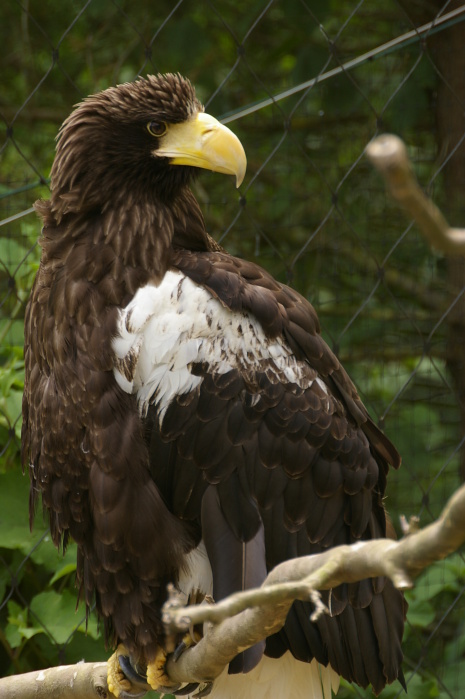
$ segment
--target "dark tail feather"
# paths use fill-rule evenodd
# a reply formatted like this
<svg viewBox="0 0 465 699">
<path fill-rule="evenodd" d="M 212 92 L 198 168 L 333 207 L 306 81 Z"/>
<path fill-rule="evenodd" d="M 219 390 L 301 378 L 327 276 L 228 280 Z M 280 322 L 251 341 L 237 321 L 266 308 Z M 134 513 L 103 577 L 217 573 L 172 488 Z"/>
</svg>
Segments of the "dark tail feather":
<svg viewBox="0 0 465 699">
<path fill-rule="evenodd" d="M 233 534 L 222 511 L 216 486 L 209 486 L 203 497 L 202 506 L 202 533 L 203 539 L 211 565 L 213 577 L 213 596 L 216 602 L 235 592 L 253 588 L 261 585 L 266 576 L 264 530 L 262 524 L 253 538 L 246 542 L 241 541 Z M 236 656 L 229 665 L 229 673 L 235 674 L 252 670 L 259 662 L 263 654 L 265 646 L 265 640 Z"/>
</svg>

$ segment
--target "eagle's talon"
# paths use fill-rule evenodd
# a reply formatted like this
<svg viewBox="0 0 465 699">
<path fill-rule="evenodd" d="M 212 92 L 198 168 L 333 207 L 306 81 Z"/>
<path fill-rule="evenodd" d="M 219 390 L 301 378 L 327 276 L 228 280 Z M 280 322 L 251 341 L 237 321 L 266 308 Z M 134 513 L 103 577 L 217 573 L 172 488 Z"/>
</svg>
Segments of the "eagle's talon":
<svg viewBox="0 0 465 699">
<path fill-rule="evenodd" d="M 115 696 L 121 699 L 135 699 L 143 696 L 149 688 L 144 678 L 140 676 L 132 666 L 126 648 L 121 643 L 107 662 L 107 682 L 109 691 Z M 133 687 L 140 687 L 141 685 L 144 687 L 143 691 L 133 691 Z"/>
<path fill-rule="evenodd" d="M 174 651 L 171 656 L 174 662 L 177 662 L 184 651 L 189 647 L 188 644 L 187 645 L 183 639 L 176 647 Z"/>
<path fill-rule="evenodd" d="M 181 684 L 177 683 L 178 684 L 173 684 L 169 686 L 158 685 L 156 688 L 157 692 L 162 695 L 166 694 L 175 695 L 177 694 L 178 690 L 181 686 Z"/>
<path fill-rule="evenodd" d="M 209 681 L 201 684 L 204 684 L 203 688 L 198 691 L 194 694 L 192 695 L 192 699 L 200 699 L 207 696 L 211 693 L 213 686 L 213 682 L 211 681 Z"/>
<path fill-rule="evenodd" d="M 174 651 L 171 656 L 174 662 L 178 661 L 183 652 L 197 643 L 201 640 L 201 635 L 193 630 L 186 634 L 185 634 L 180 643 L 176 647 Z"/>
<path fill-rule="evenodd" d="M 158 648 L 157 653 L 153 661 L 147 664 L 147 681 L 151 688 L 158 692 L 169 694 L 173 693 L 182 686 L 178 683 L 173 683 L 165 671 L 167 658 L 167 653 L 162 648 Z"/>
<path fill-rule="evenodd" d="M 184 696 L 189 694 L 195 690 L 199 687 L 199 683 L 190 683 L 175 692 L 172 692 L 177 696 Z"/>
<path fill-rule="evenodd" d="M 129 657 L 122 654 L 118 656 L 119 665 L 125 676 L 133 685 L 139 686 L 143 686 L 145 689 L 145 691 L 149 691 L 150 687 L 147 682 L 147 676 L 139 673 L 132 664 Z"/>
</svg>

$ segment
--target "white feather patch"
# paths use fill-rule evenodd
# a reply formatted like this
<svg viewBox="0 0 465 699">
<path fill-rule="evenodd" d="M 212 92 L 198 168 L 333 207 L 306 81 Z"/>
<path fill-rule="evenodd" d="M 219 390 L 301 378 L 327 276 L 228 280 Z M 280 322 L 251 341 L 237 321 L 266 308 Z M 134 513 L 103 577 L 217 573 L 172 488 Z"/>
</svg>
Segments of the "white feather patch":
<svg viewBox="0 0 465 699">
<path fill-rule="evenodd" d="M 225 307 L 206 290 L 178 271 L 168 271 L 159 286 L 148 285 L 138 290 L 132 300 L 120 313 L 117 329 L 118 333 L 112 344 L 115 357 L 115 377 L 122 389 L 129 393 L 137 393 L 141 413 L 145 414 L 150 403 L 158 404 L 160 419 L 175 396 L 193 391 L 203 379 L 191 373 L 192 363 L 206 363 L 212 372 L 224 373 L 234 368 L 248 371 L 261 365 L 282 381 L 294 382 L 304 388 L 310 386 L 316 376 L 307 363 L 297 360 L 283 338 L 269 340 L 254 317 L 247 313 L 234 313 Z"/>
<path fill-rule="evenodd" d="M 213 592 L 213 581 L 212 572 L 206 549 L 202 540 L 199 545 L 184 557 L 184 564 L 180 573 L 177 588 L 186 596 L 186 604 L 190 594 L 198 591 L 205 595 L 211 596 Z"/>
</svg>

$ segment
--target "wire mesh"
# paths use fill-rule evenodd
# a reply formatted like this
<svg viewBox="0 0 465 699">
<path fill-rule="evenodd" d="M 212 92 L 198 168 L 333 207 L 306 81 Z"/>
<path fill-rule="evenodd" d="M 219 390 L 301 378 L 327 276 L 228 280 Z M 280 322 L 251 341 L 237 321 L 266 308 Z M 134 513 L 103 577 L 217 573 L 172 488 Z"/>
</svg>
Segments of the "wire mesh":
<svg viewBox="0 0 465 699">
<path fill-rule="evenodd" d="M 370 167 L 363 152 L 370 139 L 387 129 L 406 140 L 419 180 L 455 225 L 464 226 L 463 183 L 465 176 L 464 118 L 465 4 L 433 0 L 425 5 L 411 0 L 274 0 L 268 2 L 168 0 L 130 2 L 95 0 L 55 3 L 50 0 L 11 0 L 0 8 L 1 66 L 0 289 L 0 673 L 9 674 L 59 663 L 106 658 L 98 627 L 92 618 L 86 632 L 82 607 L 76 615 L 73 582 L 75 555 L 72 545 L 64 558 L 54 551 L 45 526 L 38 522 L 31 536 L 27 524 L 28 483 L 19 466 L 24 308 L 39 259 L 39 224 L 31 206 L 36 198 L 47 197 L 55 134 L 74 104 L 87 94 L 146 73 L 178 71 L 191 79 L 209 112 L 226 121 L 239 136 L 248 154 L 248 175 L 238 194 L 226 180 L 205 173 L 195 187 L 211 233 L 231 252 L 255 260 L 310 299 L 319 312 L 324 337 L 346 366 L 371 414 L 393 440 L 404 457 L 401 471 L 389 475 L 387 506 L 398 530 L 399 514 L 419 516 L 422 526 L 432 521 L 465 474 L 465 261 L 436 255 L 385 194 L 384 185 Z M 410 596 L 404 667 L 410 695 L 460 699 L 465 677 L 465 560 L 459 553 L 424 574 Z M 371 696 L 360 689 L 344 687 L 340 696 Z M 384 691 L 383 698 L 401 695 L 399 686 Z"/>
</svg>

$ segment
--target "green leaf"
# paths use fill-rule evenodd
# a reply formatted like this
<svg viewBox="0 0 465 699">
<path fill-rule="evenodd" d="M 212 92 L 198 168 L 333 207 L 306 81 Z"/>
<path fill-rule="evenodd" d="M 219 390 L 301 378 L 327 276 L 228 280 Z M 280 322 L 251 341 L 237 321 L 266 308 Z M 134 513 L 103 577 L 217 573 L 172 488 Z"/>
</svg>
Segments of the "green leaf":
<svg viewBox="0 0 465 699">
<path fill-rule="evenodd" d="M 465 662 L 465 623 L 463 622 L 458 625 L 455 631 L 455 635 L 445 647 L 443 656 L 445 665 L 456 665 L 461 662 Z"/>
<path fill-rule="evenodd" d="M 447 687 L 448 691 L 441 693 L 441 699 L 452 696 L 461 698 L 465 684 L 465 662 L 462 658 L 461 662 L 449 665 L 445 668 L 444 673 L 441 679 L 445 687 Z"/>
<path fill-rule="evenodd" d="M 1 263 L 0 268 L 7 270 L 10 274 L 14 274 L 18 266 L 24 258 L 29 249 L 29 246 L 24 245 L 12 238 L 0 237 L 0 255 Z"/>
<path fill-rule="evenodd" d="M 5 628 L 5 637 L 9 644 L 11 648 L 16 648 L 20 646 L 22 642 L 22 637 L 20 633 L 17 625 L 8 623 Z"/>
<path fill-rule="evenodd" d="M 435 610 L 431 604 L 426 599 L 416 599 L 409 596 L 408 599 L 409 607 L 407 615 L 408 623 L 414 626 L 422 627 L 426 627 L 434 621 L 436 615 Z"/>
<path fill-rule="evenodd" d="M 437 682 L 435 679 L 425 678 L 418 674 L 414 674 L 411 678 L 407 678 L 407 693 L 408 699 L 435 699 L 440 696 Z"/>
<path fill-rule="evenodd" d="M 20 416 L 21 416 L 22 402 L 22 391 L 11 389 L 8 395 L 0 398 L 0 421 L 8 430 L 13 428 L 19 440 L 21 437 L 21 426 L 22 422 Z"/>
<path fill-rule="evenodd" d="M 0 602 L 3 600 L 7 587 L 9 588 L 11 584 L 11 580 L 12 576 L 10 572 L 5 566 L 0 569 Z"/>
<path fill-rule="evenodd" d="M 12 600 L 10 600 L 7 605 L 8 611 L 8 623 L 5 629 L 5 635 L 9 644 L 13 648 L 19 647 L 22 643 L 27 634 L 34 635 L 28 627 L 28 611 Z M 33 632 L 35 633 L 40 632 L 40 629 Z"/>
<path fill-rule="evenodd" d="M 20 629 L 20 633 L 23 638 L 27 640 L 39 634 L 44 633 L 44 629 L 39 626 L 35 626 L 37 627 L 24 627 Z"/>
<path fill-rule="evenodd" d="M 69 545 L 65 555 L 55 547 L 48 532 L 40 545 L 33 550 L 30 556 L 34 563 L 41 565 L 54 574 L 64 566 L 76 564 L 76 545 L 73 543 Z M 53 584 L 51 580 L 49 584 Z"/>
<path fill-rule="evenodd" d="M 72 563 L 62 566 L 59 570 L 58 569 L 51 579 L 49 584 L 52 585 L 58 580 L 76 571 L 76 562 Z"/>
<path fill-rule="evenodd" d="M 110 656 L 110 651 L 106 648 L 102 637 L 100 636 L 96 639 L 92 638 L 81 633 L 76 633 L 68 644 L 65 647 L 60 649 L 60 658 L 57 658 L 57 663 L 73 664 L 80 662 L 104 661 Z"/>
<path fill-rule="evenodd" d="M 461 589 L 462 585 L 460 578 L 464 576 L 465 572 L 465 565 L 460 556 L 457 555 L 452 558 L 436 562 L 421 575 L 418 580 L 415 588 L 416 598 L 430 599 L 443 591 L 447 591 L 456 593 Z"/>
<path fill-rule="evenodd" d="M 459 553 L 455 553 L 447 558 L 444 562 L 448 570 L 454 577 L 458 579 L 456 582 L 460 585 L 460 579 L 463 583 L 465 580 L 465 564 L 464 555 Z"/>
<path fill-rule="evenodd" d="M 29 516 L 28 512 L 29 494 L 29 478 L 19 470 L 9 471 L 0 475 L 0 543 L 3 548 L 12 549 L 20 549 L 27 554 L 39 540 L 47 529 L 38 517 L 32 534 L 29 529 Z"/>
<path fill-rule="evenodd" d="M 84 615 L 81 609 L 76 612 L 76 596 L 71 593 L 67 590 L 63 590 L 60 594 L 54 591 L 43 592 L 33 598 L 30 605 L 30 609 L 36 623 L 40 625 L 51 637 L 56 644 L 62 644 L 66 642 L 75 631 L 86 632 Z M 97 632 L 92 627 L 91 635 Z"/>
</svg>

